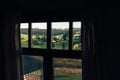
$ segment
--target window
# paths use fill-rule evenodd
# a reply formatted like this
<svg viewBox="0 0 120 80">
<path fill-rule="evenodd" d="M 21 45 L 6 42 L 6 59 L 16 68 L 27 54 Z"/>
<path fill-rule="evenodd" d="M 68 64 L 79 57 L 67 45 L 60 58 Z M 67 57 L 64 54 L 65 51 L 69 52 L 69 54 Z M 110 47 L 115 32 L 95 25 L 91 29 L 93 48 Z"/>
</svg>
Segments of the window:
<svg viewBox="0 0 120 80">
<path fill-rule="evenodd" d="M 21 39 L 22 55 L 23 73 L 24 80 L 65 80 L 82 80 L 82 62 L 81 55 L 82 51 L 81 40 L 81 30 L 82 22 L 77 20 L 73 21 L 49 21 L 45 20 L 47 21 L 35 22 L 20 23 L 20 31 Z"/>
<path fill-rule="evenodd" d="M 32 41 L 31 47 L 34 48 L 41 48 L 46 49 L 47 48 L 46 44 L 47 46 L 47 23 L 45 22 L 41 23 L 32 23 L 32 31 L 31 29 L 32 34 L 31 41 L 32 39 L 31 43 Z"/>
<path fill-rule="evenodd" d="M 81 22 L 73 22 L 73 27 L 72 40 L 72 49 L 75 50 L 81 50 L 81 36 L 80 38 L 81 34 Z"/>
<path fill-rule="evenodd" d="M 54 72 L 54 80 L 82 80 L 82 64 L 81 59 L 76 59 L 62 58 L 53 58 L 53 62 Z"/>
<path fill-rule="evenodd" d="M 51 27 L 52 27 L 52 31 L 51 34 L 52 32 L 51 37 L 52 35 L 51 40 L 51 48 L 54 49 L 59 49 L 68 50 L 69 48 L 69 22 L 52 22 Z"/>
<path fill-rule="evenodd" d="M 24 76 L 24 80 L 42 80 L 43 78 L 43 57 L 39 56 L 34 56 L 24 55 L 22 56 L 23 64 L 23 70 Z"/>
<path fill-rule="evenodd" d="M 20 29 L 21 35 L 20 33 L 21 39 L 21 47 L 28 47 L 28 23 L 21 23 L 20 25 L 21 31 Z"/>
</svg>

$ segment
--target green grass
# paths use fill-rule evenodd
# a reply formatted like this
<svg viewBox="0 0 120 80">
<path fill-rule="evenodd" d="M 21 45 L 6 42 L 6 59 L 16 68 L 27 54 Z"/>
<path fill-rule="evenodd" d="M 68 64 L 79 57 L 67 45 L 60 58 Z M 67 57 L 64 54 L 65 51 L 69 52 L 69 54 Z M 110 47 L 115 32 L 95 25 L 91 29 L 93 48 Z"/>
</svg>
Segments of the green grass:
<svg viewBox="0 0 120 80">
<path fill-rule="evenodd" d="M 59 35 L 55 36 L 56 38 L 61 39 L 62 37 L 62 35 Z"/>
<path fill-rule="evenodd" d="M 21 37 L 22 41 L 24 41 L 28 40 L 28 34 L 22 34 L 21 32 Z"/>
<path fill-rule="evenodd" d="M 63 41 L 57 41 L 59 42 L 55 42 L 54 44 L 55 46 L 51 49 L 63 49 L 63 45 Z M 64 44 L 65 44 L 65 48 L 64 49 L 67 50 L 68 48 L 68 41 L 65 41 Z"/>
<path fill-rule="evenodd" d="M 22 41 L 21 43 L 21 47 L 28 47 L 28 41 Z"/>
<path fill-rule="evenodd" d="M 21 47 L 28 47 L 28 34 L 21 34 Z"/>
<path fill-rule="evenodd" d="M 32 44 L 32 48 L 39 48 L 46 49 L 48 47 L 44 44 L 43 46 L 33 45 Z"/>
<path fill-rule="evenodd" d="M 21 46 L 24 47 L 28 47 L 28 34 L 22 34 L 21 32 Z M 47 42 L 39 41 L 36 42 L 40 44 L 34 44 L 32 42 L 32 46 L 31 44 L 32 48 L 41 48 L 46 49 L 47 47 Z M 54 47 L 51 48 L 53 49 L 63 49 L 63 41 L 61 40 L 57 40 L 59 41 L 54 42 Z M 81 43 L 76 39 L 73 39 L 74 44 L 75 43 L 72 47 L 73 50 L 81 50 L 81 45 L 79 46 L 77 45 Z M 69 41 L 67 40 L 65 41 L 64 42 L 64 50 L 68 50 L 69 48 L 68 49 L 69 45 Z M 63 35 L 56 35 L 55 37 L 60 39 L 62 36 Z M 34 35 L 32 35 L 32 40 L 35 40 L 36 36 Z"/>
<path fill-rule="evenodd" d="M 55 80 L 82 80 L 82 75 L 80 74 L 67 73 L 61 72 L 55 72 L 54 79 Z"/>
</svg>

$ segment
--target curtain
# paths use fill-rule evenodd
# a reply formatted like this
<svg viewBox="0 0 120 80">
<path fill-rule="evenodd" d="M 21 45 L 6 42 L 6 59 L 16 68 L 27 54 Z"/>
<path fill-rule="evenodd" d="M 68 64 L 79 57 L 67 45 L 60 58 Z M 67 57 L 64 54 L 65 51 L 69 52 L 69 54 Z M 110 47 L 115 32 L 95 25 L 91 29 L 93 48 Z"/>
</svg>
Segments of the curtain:
<svg viewBox="0 0 120 80">
<path fill-rule="evenodd" d="M 2 45 L 3 45 L 2 42 L 2 18 L 3 20 L 2 15 L 0 15 L 0 78 L 3 80 L 4 79 L 3 76 L 3 58 Z"/>
<path fill-rule="evenodd" d="M 2 25 L 3 29 L 3 41 L 2 39 L 3 45 L 3 49 L 4 65 L 4 76 L 5 80 L 23 80 L 21 74 L 22 76 L 21 63 L 21 55 L 20 50 L 21 52 L 20 48 L 20 44 L 19 39 L 20 41 L 19 36 L 19 28 L 18 30 L 19 25 L 15 24 L 18 23 L 18 15 L 15 14 L 17 13 L 11 13 L 7 14 L 8 13 L 4 14 L 3 19 L 4 19 L 3 22 L 3 27 Z"/>
<path fill-rule="evenodd" d="M 82 17 L 83 21 L 82 28 L 82 33 L 83 41 L 82 39 L 83 45 L 82 43 L 83 49 L 83 55 L 82 53 L 83 57 L 83 80 L 89 80 L 87 79 L 92 80 L 103 80 L 102 77 L 102 71 L 101 58 L 100 53 L 98 49 L 99 48 L 96 41 L 97 41 L 95 34 L 96 32 L 97 27 L 99 27 L 98 24 L 98 19 L 99 21 L 98 16 L 99 16 L 97 10 L 95 9 L 86 9 L 84 10 L 83 11 L 83 15 L 82 13 L 83 19 Z"/>
</svg>

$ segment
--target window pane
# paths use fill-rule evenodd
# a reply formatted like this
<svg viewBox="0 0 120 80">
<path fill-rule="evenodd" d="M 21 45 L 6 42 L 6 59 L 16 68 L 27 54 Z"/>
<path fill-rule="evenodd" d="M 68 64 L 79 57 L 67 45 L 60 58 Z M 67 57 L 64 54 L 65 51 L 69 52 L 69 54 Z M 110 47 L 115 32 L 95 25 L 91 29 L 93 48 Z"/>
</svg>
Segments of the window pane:
<svg viewBox="0 0 120 80">
<path fill-rule="evenodd" d="M 69 22 L 52 22 L 52 29 L 51 36 L 52 34 L 51 39 L 51 48 L 54 49 L 59 49 L 68 50 L 69 46 Z"/>
<path fill-rule="evenodd" d="M 72 40 L 73 38 L 72 43 L 72 49 L 75 50 L 81 50 L 81 22 L 73 22 L 73 36 Z"/>
<path fill-rule="evenodd" d="M 82 60 L 80 59 L 74 59 L 60 58 L 55 58 L 53 59 L 54 69 L 54 80 L 82 80 Z"/>
<path fill-rule="evenodd" d="M 32 23 L 32 48 L 41 48 L 46 49 L 47 45 L 47 23 L 43 22 L 45 23 Z"/>
<path fill-rule="evenodd" d="M 43 57 L 39 56 L 31 56 L 23 55 L 22 58 L 23 64 L 23 68 L 24 80 L 43 80 Z"/>
<path fill-rule="evenodd" d="M 28 47 L 28 23 L 21 23 L 20 26 L 20 31 L 21 43 L 21 47 Z"/>
</svg>

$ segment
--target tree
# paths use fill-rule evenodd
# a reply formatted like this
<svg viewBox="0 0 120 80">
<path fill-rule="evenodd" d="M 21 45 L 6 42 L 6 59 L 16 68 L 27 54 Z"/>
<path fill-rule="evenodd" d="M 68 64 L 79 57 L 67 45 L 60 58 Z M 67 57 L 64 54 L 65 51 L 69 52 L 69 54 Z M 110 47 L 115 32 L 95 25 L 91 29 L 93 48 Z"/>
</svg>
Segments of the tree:
<svg viewBox="0 0 120 80">
<path fill-rule="evenodd" d="M 79 48 L 79 44 L 75 44 L 73 47 L 73 49 L 78 50 Z"/>
<path fill-rule="evenodd" d="M 63 42 L 62 43 L 62 48 L 65 49 L 65 42 L 67 39 L 68 35 L 68 31 L 65 31 L 62 37 Z"/>
<path fill-rule="evenodd" d="M 62 40 L 67 40 L 68 35 L 68 31 L 65 31 L 62 37 Z"/>
</svg>

